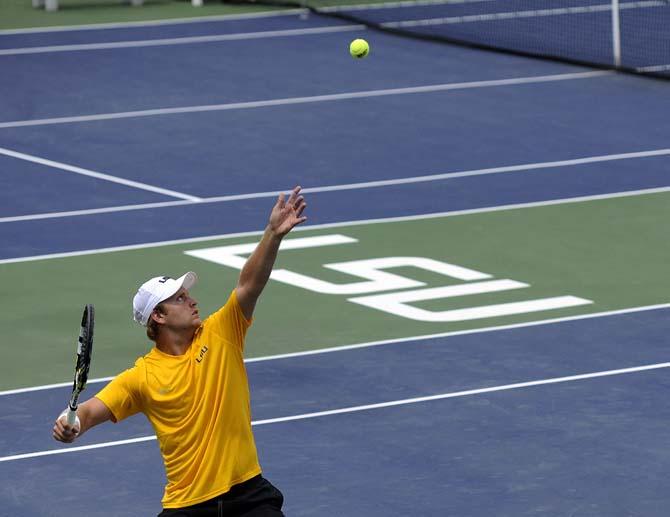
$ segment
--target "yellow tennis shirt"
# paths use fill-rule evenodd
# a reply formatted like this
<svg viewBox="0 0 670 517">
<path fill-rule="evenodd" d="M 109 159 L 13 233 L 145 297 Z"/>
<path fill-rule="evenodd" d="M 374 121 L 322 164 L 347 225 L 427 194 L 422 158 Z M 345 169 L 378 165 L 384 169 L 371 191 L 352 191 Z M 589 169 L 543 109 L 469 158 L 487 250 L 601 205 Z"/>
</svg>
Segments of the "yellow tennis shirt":
<svg viewBox="0 0 670 517">
<path fill-rule="evenodd" d="M 163 508 L 178 508 L 203 502 L 229 490 L 234 485 L 252 478 L 261 472 L 251 427 L 251 412 L 248 382 L 243 360 L 244 339 L 251 322 L 246 320 L 233 291 L 225 305 L 205 320 L 198 330 L 188 351 L 183 356 L 174 356 L 163 353 L 155 347 L 143 357 L 137 359 L 133 367 L 121 373 L 96 395 L 113 413 L 115 423 L 139 412 L 144 413 L 154 428 L 165 464 L 167 483 L 162 501 Z"/>
</svg>

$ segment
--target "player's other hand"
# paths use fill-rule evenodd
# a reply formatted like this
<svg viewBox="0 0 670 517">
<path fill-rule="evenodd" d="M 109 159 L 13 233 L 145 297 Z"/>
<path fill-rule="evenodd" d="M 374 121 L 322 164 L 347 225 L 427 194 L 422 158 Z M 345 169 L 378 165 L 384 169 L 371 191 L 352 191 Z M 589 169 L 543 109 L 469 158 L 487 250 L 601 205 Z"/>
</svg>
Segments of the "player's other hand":
<svg viewBox="0 0 670 517">
<path fill-rule="evenodd" d="M 54 425 L 52 435 L 55 440 L 65 443 L 72 443 L 79 434 L 80 430 L 80 424 L 78 419 L 73 426 L 67 425 L 67 418 L 65 412 L 59 416 Z"/>
</svg>

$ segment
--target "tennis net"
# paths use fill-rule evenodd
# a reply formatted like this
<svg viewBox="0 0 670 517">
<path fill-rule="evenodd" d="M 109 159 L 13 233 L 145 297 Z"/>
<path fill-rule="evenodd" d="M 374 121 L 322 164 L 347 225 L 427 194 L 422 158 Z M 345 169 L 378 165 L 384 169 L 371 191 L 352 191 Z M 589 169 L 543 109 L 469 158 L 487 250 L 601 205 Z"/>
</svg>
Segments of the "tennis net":
<svg viewBox="0 0 670 517">
<path fill-rule="evenodd" d="M 527 56 L 538 57 L 606 69 L 614 69 L 670 79 L 670 0 L 600 0 L 430 0 L 382 1 L 364 4 L 352 4 L 350 0 L 226 0 L 232 3 L 246 3 L 305 8 L 320 15 L 329 16 L 365 25 L 371 28 L 401 35 Z"/>
</svg>

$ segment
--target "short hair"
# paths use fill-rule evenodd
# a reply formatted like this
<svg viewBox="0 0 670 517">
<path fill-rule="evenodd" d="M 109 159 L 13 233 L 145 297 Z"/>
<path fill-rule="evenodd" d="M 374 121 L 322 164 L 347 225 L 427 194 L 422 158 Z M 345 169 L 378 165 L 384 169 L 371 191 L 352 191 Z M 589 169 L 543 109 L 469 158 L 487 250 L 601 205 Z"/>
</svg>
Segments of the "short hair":
<svg viewBox="0 0 670 517">
<path fill-rule="evenodd" d="M 156 321 L 152 319 L 150 314 L 148 321 L 147 320 L 146 333 L 147 337 L 152 341 L 156 342 L 157 337 L 160 329 L 160 325 Z M 163 303 L 160 303 L 155 306 L 154 311 L 156 310 L 161 313 L 165 314 Z"/>
</svg>

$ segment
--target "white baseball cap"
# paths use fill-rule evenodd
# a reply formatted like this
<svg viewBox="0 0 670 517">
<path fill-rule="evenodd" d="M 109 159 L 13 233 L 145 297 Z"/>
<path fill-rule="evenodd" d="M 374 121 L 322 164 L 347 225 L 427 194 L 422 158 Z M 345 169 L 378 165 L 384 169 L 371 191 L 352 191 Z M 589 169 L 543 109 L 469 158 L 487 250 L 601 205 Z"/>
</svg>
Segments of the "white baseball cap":
<svg viewBox="0 0 670 517">
<path fill-rule="evenodd" d="M 133 298 L 133 319 L 145 327 L 152 312 L 157 305 L 171 296 L 182 288 L 189 289 L 197 282 L 197 275 L 193 272 L 188 272 L 176 279 L 167 276 L 155 277 L 142 284 Z"/>
</svg>

